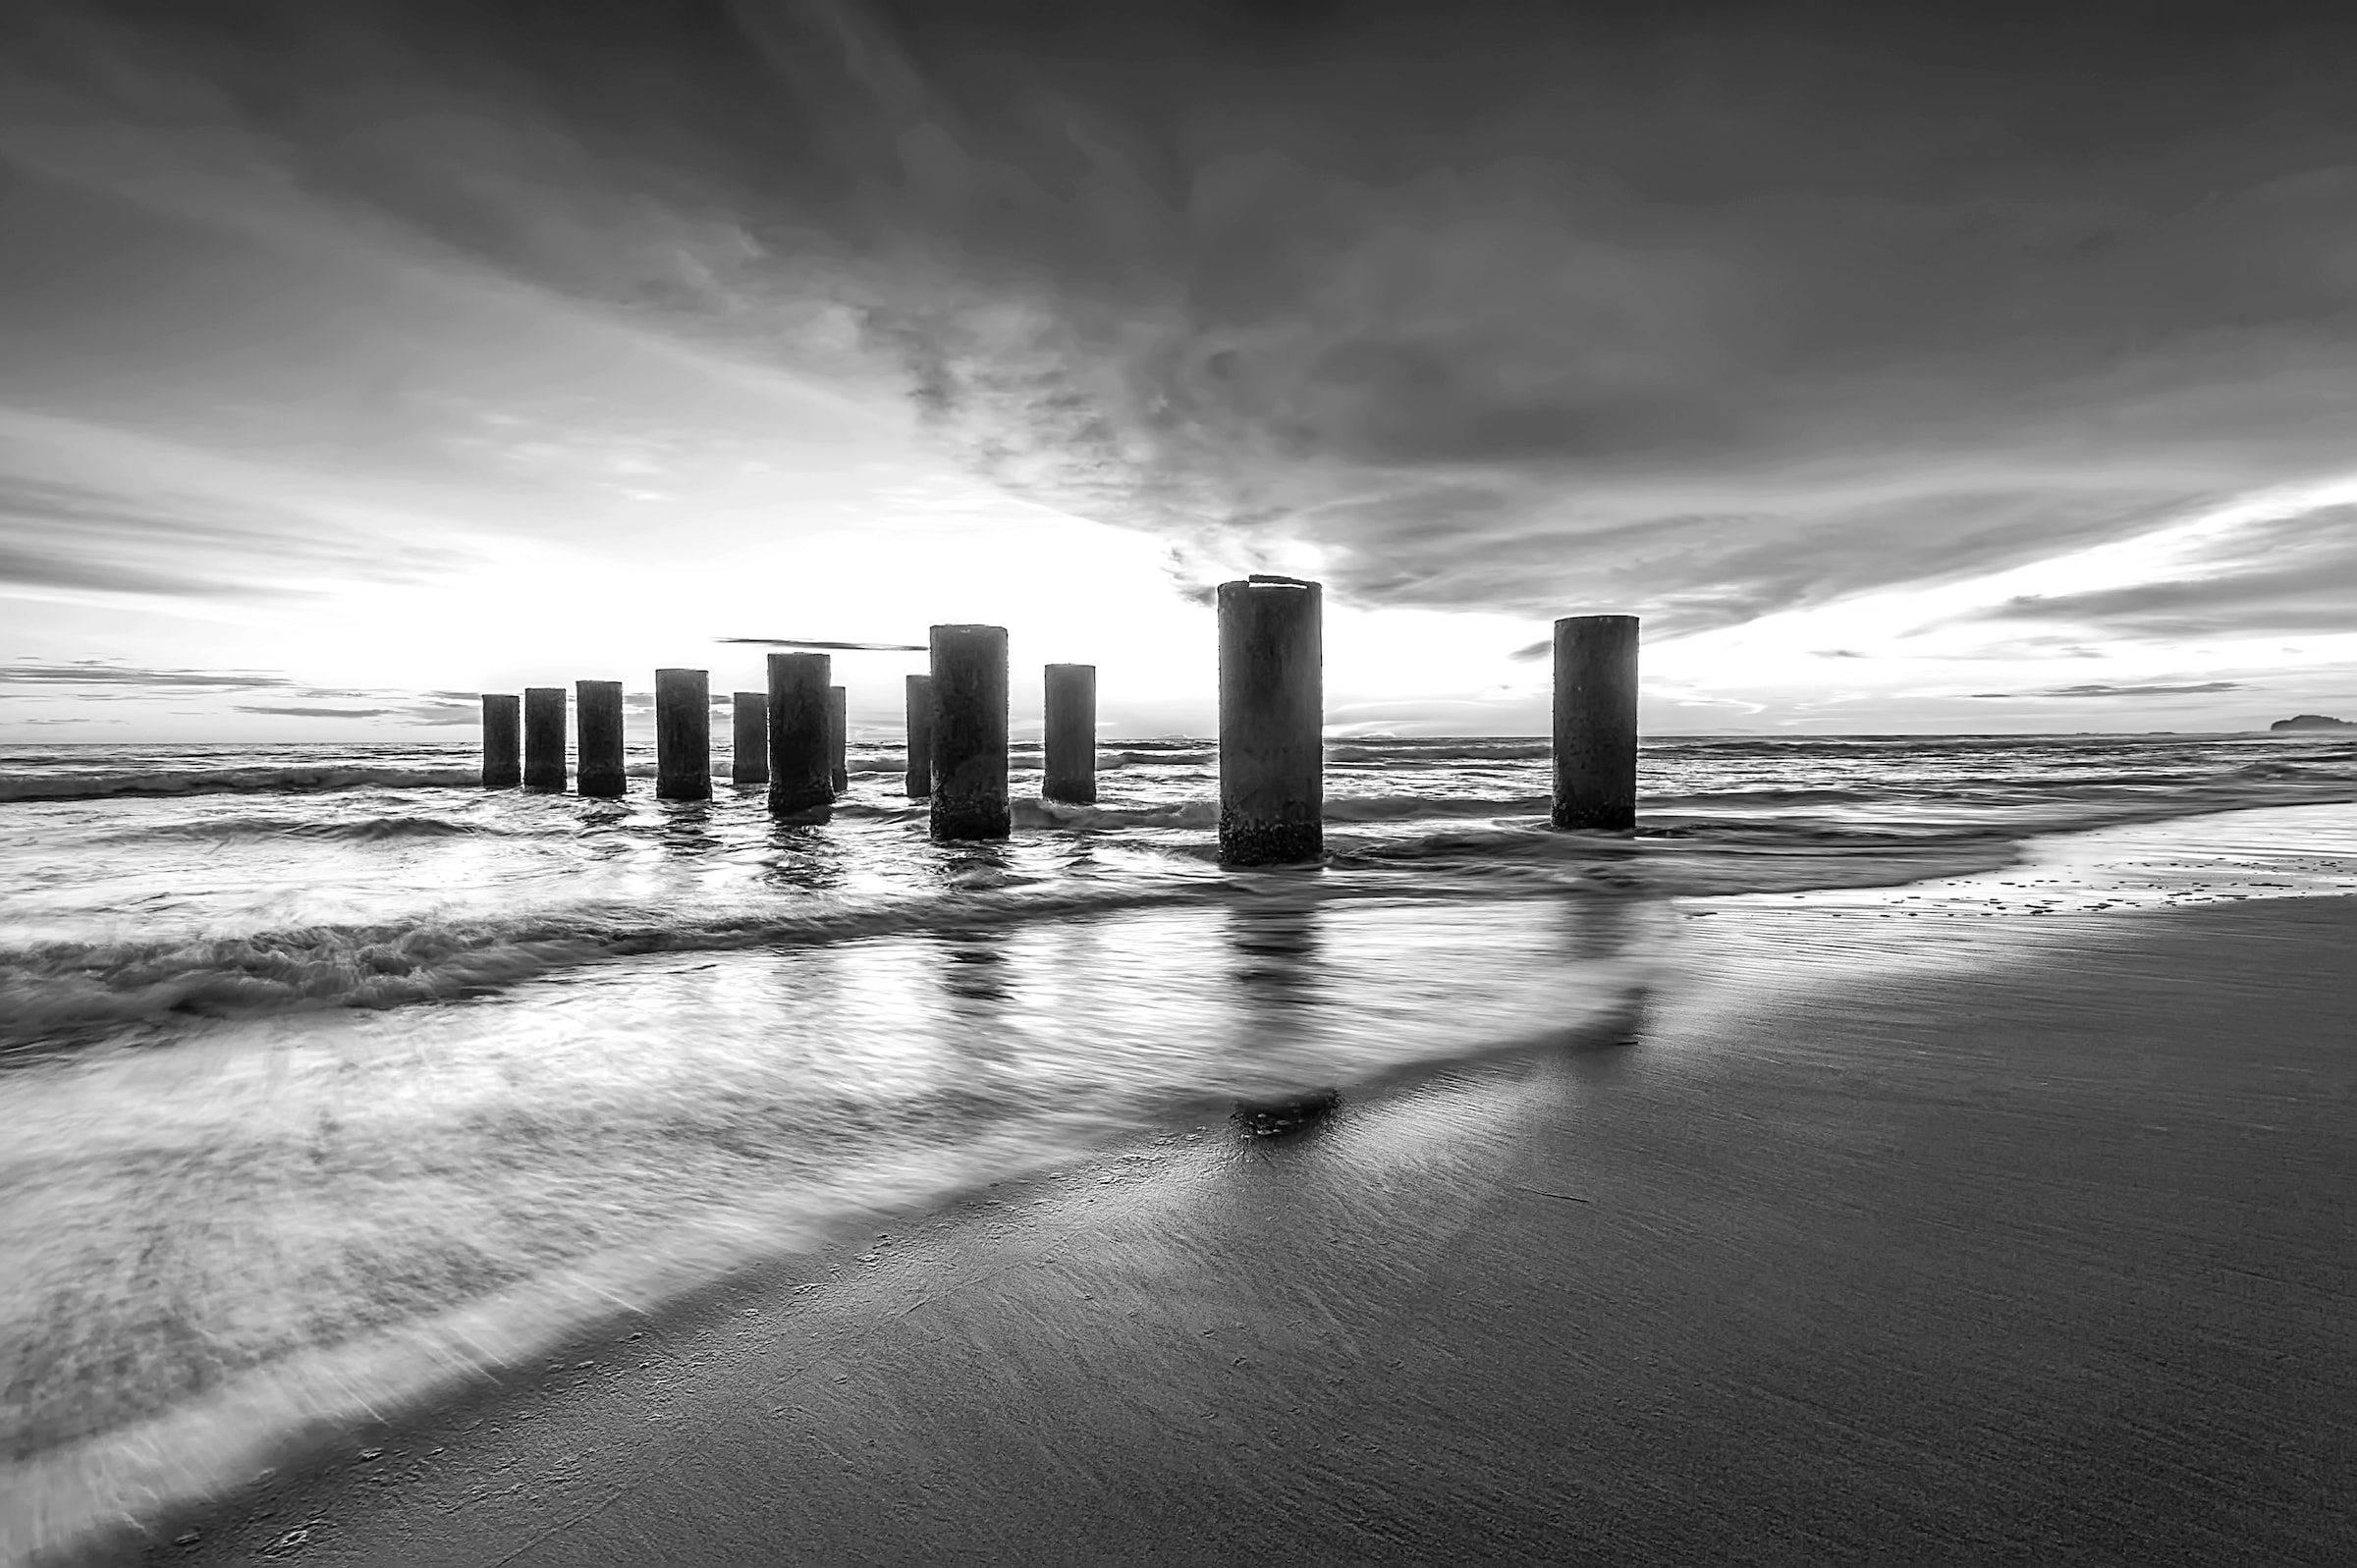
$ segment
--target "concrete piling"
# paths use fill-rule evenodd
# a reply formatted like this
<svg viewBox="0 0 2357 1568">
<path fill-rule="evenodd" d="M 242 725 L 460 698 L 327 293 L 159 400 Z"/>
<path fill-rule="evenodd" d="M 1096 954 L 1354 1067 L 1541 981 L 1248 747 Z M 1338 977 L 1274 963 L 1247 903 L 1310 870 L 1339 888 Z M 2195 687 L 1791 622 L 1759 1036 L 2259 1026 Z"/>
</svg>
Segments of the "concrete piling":
<svg viewBox="0 0 2357 1568">
<path fill-rule="evenodd" d="M 1042 798 L 1068 803 L 1092 804 L 1096 801 L 1095 769 L 1096 741 L 1096 669 L 1093 665 L 1050 664 L 1045 667 L 1045 692 Z"/>
<path fill-rule="evenodd" d="M 905 677 L 906 724 L 905 793 L 911 799 L 926 799 L 931 793 L 932 728 L 932 680 L 929 675 L 910 675 Z"/>
<path fill-rule="evenodd" d="M 657 749 L 657 798 L 676 800 L 703 800 L 711 797 L 709 680 L 705 670 L 660 669 L 655 673 L 655 707 Z"/>
<path fill-rule="evenodd" d="M 833 798 L 829 711 L 830 658 L 824 653 L 793 652 L 768 655 L 767 728 L 769 770 L 768 807 L 772 814 L 823 822 L 830 816 Z"/>
<path fill-rule="evenodd" d="M 1000 626 L 961 624 L 930 627 L 932 789 L 928 824 L 934 838 L 942 839 L 983 839 L 1007 838 L 1012 829 L 1009 795 L 1009 676 L 1007 631 Z"/>
<path fill-rule="evenodd" d="M 568 784 L 566 692 L 560 687 L 533 687 L 523 691 L 523 787 L 534 790 L 563 791 Z"/>
<path fill-rule="evenodd" d="M 1551 820 L 1557 828 L 1624 831 L 1634 828 L 1637 773 L 1638 617 L 1604 615 L 1559 619 L 1554 624 L 1554 802 Z"/>
<path fill-rule="evenodd" d="M 1229 864 L 1259 865 L 1314 859 L 1322 852 L 1322 589 L 1315 582 L 1258 574 L 1218 587 L 1219 676 L 1220 857 Z"/>
<path fill-rule="evenodd" d="M 485 693 L 481 695 L 482 713 L 482 753 L 481 784 L 483 788 L 513 788 L 521 782 L 521 712 L 519 696 L 511 693 Z"/>
<path fill-rule="evenodd" d="M 733 693 L 733 741 L 732 782 L 736 784 L 765 784 L 769 781 L 767 719 L 767 697 L 765 692 L 737 691 Z"/>
<path fill-rule="evenodd" d="M 621 680 L 583 680 L 576 682 L 577 769 L 576 792 L 585 797 L 618 797 L 626 792 L 623 689 Z"/>
<path fill-rule="evenodd" d="M 828 701 L 830 776 L 831 788 L 838 796 L 848 790 L 849 783 L 848 761 L 848 689 L 840 684 L 828 687 Z"/>
</svg>

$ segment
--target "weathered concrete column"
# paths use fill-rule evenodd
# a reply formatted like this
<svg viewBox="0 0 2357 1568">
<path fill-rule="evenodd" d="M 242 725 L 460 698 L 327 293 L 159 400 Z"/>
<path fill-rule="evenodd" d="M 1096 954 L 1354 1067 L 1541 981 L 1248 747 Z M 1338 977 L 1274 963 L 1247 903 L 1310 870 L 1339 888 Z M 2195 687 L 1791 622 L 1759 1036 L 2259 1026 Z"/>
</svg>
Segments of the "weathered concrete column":
<svg viewBox="0 0 2357 1568">
<path fill-rule="evenodd" d="M 1557 828 L 1624 831 L 1634 828 L 1637 773 L 1638 618 L 1608 615 L 1559 619 L 1554 625 L 1554 801 L 1552 820 Z"/>
<path fill-rule="evenodd" d="M 766 784 L 769 779 L 767 718 L 767 697 L 765 692 L 733 692 L 733 747 L 732 782 L 738 784 Z"/>
<path fill-rule="evenodd" d="M 626 792 L 623 693 L 621 680 L 576 680 L 576 689 L 577 768 L 576 792 L 585 797 L 619 797 Z"/>
<path fill-rule="evenodd" d="M 657 742 L 657 796 L 662 799 L 700 800 L 711 797 L 709 682 L 707 671 L 662 668 L 655 673 L 655 708 Z"/>
<path fill-rule="evenodd" d="M 1220 854 L 1223 861 L 1242 866 L 1315 859 L 1322 852 L 1322 590 L 1315 582 L 1259 574 L 1218 586 L 1219 676 Z"/>
<path fill-rule="evenodd" d="M 839 795 L 849 789 L 848 760 L 848 688 L 833 684 L 828 690 L 830 782 L 833 791 Z"/>
<path fill-rule="evenodd" d="M 1095 772 L 1096 738 L 1096 666 L 1075 664 L 1050 664 L 1045 667 L 1045 691 L 1042 798 L 1069 803 L 1092 804 L 1096 799 Z"/>
<path fill-rule="evenodd" d="M 768 655 L 769 686 L 766 703 L 769 768 L 768 807 L 773 814 L 825 822 L 830 815 L 834 792 L 831 784 L 829 703 L 831 659 L 823 653 L 794 652 Z"/>
<path fill-rule="evenodd" d="M 928 825 L 936 839 L 983 839 L 1009 837 L 1012 827 L 1009 799 L 1009 676 L 1007 631 L 999 626 L 962 624 L 931 626 L 932 790 Z"/>
<path fill-rule="evenodd" d="M 566 692 L 561 688 L 526 688 L 523 694 L 523 756 L 522 784 L 528 789 L 562 791 L 568 784 Z"/>
<path fill-rule="evenodd" d="M 485 693 L 481 695 L 483 751 L 480 784 L 486 788 L 511 788 L 521 784 L 521 718 L 520 699 L 513 693 Z"/>
<path fill-rule="evenodd" d="M 906 723 L 905 794 L 912 799 L 927 798 L 931 791 L 932 734 L 932 680 L 929 675 L 910 675 L 905 677 Z"/>
</svg>

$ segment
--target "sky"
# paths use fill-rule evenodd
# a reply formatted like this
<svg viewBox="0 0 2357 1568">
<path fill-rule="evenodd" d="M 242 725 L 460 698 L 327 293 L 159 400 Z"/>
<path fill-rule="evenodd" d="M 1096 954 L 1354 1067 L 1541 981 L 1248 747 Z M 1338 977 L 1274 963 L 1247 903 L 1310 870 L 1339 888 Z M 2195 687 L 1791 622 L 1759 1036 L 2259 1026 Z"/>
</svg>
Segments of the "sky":
<svg viewBox="0 0 2357 1568">
<path fill-rule="evenodd" d="M 16 0 L 0 19 L 0 741 L 467 739 L 478 692 L 708 667 L 716 692 L 761 684 L 759 637 L 914 643 L 944 621 L 1009 626 L 1017 733 L 1038 720 L 1040 663 L 1094 662 L 1106 735 L 1210 731 L 1214 583 L 1255 569 L 1323 580 L 1332 732 L 1544 733 L 1550 622 L 1574 613 L 1642 616 L 1646 729 L 1777 733 L 2254 729 L 2298 711 L 2357 714 L 2357 117 L 2343 101 L 2356 27 L 2332 6 L 1362 3 L 436 0 Z M 917 654 L 838 653 L 855 731 L 887 737 Z"/>
</svg>

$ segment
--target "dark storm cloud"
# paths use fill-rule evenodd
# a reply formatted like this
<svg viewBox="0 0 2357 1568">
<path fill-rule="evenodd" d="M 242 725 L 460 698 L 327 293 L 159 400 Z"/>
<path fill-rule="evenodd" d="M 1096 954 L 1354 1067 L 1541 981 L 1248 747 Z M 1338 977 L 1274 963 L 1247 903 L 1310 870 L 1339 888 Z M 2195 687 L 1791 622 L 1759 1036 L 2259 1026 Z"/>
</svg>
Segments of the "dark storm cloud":
<svg viewBox="0 0 2357 1568">
<path fill-rule="evenodd" d="M 1997 699 L 2100 698 L 2206 694 L 2247 689 L 2244 682 L 2213 681 L 2196 683 L 2163 683 L 2129 684 L 2089 683 L 2021 691 L 1969 693 L 1975 699 Z"/>
<path fill-rule="evenodd" d="M 1507 3 L 1376 6 L 681 3 L 649 8 L 338 5 L 332 28 L 298 4 L 118 9 L 83 0 L 20 34 L 51 119 L 160 130 L 210 177 L 391 221 L 545 287 L 630 310 L 667 329 L 803 364 L 889 366 L 938 440 L 1009 489 L 1175 540 L 1195 576 L 1256 566 L 1284 539 L 1327 550 L 1337 594 L 1406 605 L 1640 609 L 1666 628 L 1724 624 L 1891 583 L 1961 575 L 2145 529 L 2214 495 L 2332 470 L 2348 460 L 2336 389 L 2357 363 L 2357 132 L 2338 68 L 2344 27 L 2326 7 L 1709 5 L 1616 9 Z M 97 179 L 107 143 L 56 135 L 25 157 Z"/>
</svg>

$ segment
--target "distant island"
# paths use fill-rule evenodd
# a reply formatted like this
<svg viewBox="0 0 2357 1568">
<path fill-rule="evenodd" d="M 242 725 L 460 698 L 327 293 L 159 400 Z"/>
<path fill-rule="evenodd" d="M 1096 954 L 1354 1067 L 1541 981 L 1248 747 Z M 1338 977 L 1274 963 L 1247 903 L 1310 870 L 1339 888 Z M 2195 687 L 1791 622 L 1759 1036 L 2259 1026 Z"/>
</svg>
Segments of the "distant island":
<svg viewBox="0 0 2357 1568">
<path fill-rule="evenodd" d="M 2275 722 L 2269 728 L 2274 731 L 2357 730 L 2357 721 L 2352 721 L 2313 714 L 2302 714 L 2289 719 Z"/>
</svg>

